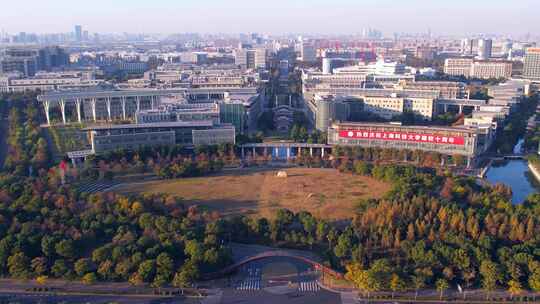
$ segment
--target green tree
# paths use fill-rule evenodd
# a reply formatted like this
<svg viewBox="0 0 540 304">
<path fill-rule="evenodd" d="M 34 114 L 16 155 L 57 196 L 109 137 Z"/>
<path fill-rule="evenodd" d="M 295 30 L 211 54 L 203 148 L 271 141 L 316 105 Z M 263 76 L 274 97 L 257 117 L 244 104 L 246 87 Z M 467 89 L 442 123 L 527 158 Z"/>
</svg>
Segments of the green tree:
<svg viewBox="0 0 540 304">
<path fill-rule="evenodd" d="M 39 276 L 44 275 L 47 271 L 47 262 L 46 258 L 42 257 L 37 257 L 31 260 L 31 267 L 34 275 L 37 276 Z"/>
<path fill-rule="evenodd" d="M 415 300 L 417 299 L 419 290 L 422 288 L 424 288 L 426 284 L 425 281 L 425 276 L 421 274 L 417 274 L 412 277 L 412 282 L 415 289 Z"/>
<path fill-rule="evenodd" d="M 531 289 L 532 290 L 536 292 L 540 292 L 540 269 L 535 269 L 530 275 L 528 281 L 529 286 Z"/>
<path fill-rule="evenodd" d="M 449 288 L 449 284 L 447 280 L 441 278 L 436 281 L 436 287 L 438 292 L 439 290 L 440 294 L 440 300 L 442 300 L 444 292 Z"/>
<path fill-rule="evenodd" d="M 63 277 L 68 273 L 69 269 L 65 261 L 66 260 L 59 259 L 57 260 L 56 260 L 51 268 L 51 272 L 55 277 L 59 278 Z"/>
<path fill-rule="evenodd" d="M 196 264 L 192 261 L 188 261 L 183 265 L 175 275 L 173 281 L 173 286 L 178 287 L 186 288 L 187 287 L 191 287 L 194 282 L 199 278 L 199 270 Z"/>
<path fill-rule="evenodd" d="M 523 293 L 523 289 L 521 283 L 518 281 L 514 280 L 510 280 L 508 283 L 508 291 L 511 295 L 511 296 L 513 300 L 513 297 L 522 293 Z"/>
<path fill-rule="evenodd" d="M 48 236 L 44 236 L 41 241 L 41 249 L 44 255 L 48 257 L 52 257 L 55 253 L 55 249 L 54 249 L 56 242 L 56 240 L 52 237 Z"/>
<path fill-rule="evenodd" d="M 359 263 L 353 263 L 355 264 L 350 264 L 346 266 L 347 271 L 345 276 L 349 281 L 353 282 L 356 287 L 365 294 L 369 297 L 370 293 L 377 290 L 377 283 L 372 273 L 369 272 L 369 270 L 363 269 Z"/>
<path fill-rule="evenodd" d="M 29 269 L 30 263 L 29 259 L 25 254 L 21 252 L 17 252 L 8 258 L 7 262 L 8 268 L 10 275 L 16 278 L 27 278 L 29 275 Z"/>
<path fill-rule="evenodd" d="M 137 272 L 140 276 L 143 282 L 150 282 L 154 278 L 155 272 L 155 260 L 146 260 L 139 265 Z"/>
<path fill-rule="evenodd" d="M 157 270 L 157 274 L 166 281 L 169 281 L 173 274 L 174 270 L 174 262 L 173 260 L 167 253 L 163 252 L 156 258 Z"/>
<path fill-rule="evenodd" d="M 98 269 L 97 267 L 97 272 L 103 279 L 108 280 L 113 279 L 116 275 L 114 272 L 114 263 L 110 260 L 105 260 L 99 264 Z"/>
<path fill-rule="evenodd" d="M 490 294 L 495 289 L 497 285 L 502 279 L 502 275 L 498 265 L 496 263 L 489 260 L 485 260 L 481 262 L 480 269 L 480 273 L 482 277 L 482 285 L 486 293 L 488 299 Z"/>
<path fill-rule="evenodd" d="M 82 282 L 85 284 L 90 285 L 95 284 L 93 283 L 97 282 L 97 275 L 95 273 L 91 272 L 90 273 L 86 273 L 82 278 Z"/>
<path fill-rule="evenodd" d="M 364 176 L 370 175 L 370 171 L 371 171 L 369 166 L 366 162 L 358 160 L 354 162 L 354 169 L 356 174 Z"/>
<path fill-rule="evenodd" d="M 81 258 L 75 262 L 74 267 L 75 272 L 81 277 L 90 272 L 94 270 L 94 266 L 91 260 L 87 258 Z"/>
<path fill-rule="evenodd" d="M 204 250 L 204 249 L 200 243 L 196 240 L 190 240 L 185 243 L 185 248 L 184 250 L 185 254 L 189 256 L 192 260 L 197 261 L 203 258 Z"/>
<path fill-rule="evenodd" d="M 405 282 L 403 281 L 399 275 L 394 273 L 395 274 L 392 274 L 390 281 L 390 288 L 392 291 L 392 299 L 394 298 L 394 294 L 395 292 L 404 290 L 405 286 Z"/>
<path fill-rule="evenodd" d="M 72 240 L 63 240 L 61 241 L 55 245 L 55 250 L 57 254 L 63 257 L 67 258 L 71 258 L 75 257 L 75 252 L 74 245 Z"/>
</svg>

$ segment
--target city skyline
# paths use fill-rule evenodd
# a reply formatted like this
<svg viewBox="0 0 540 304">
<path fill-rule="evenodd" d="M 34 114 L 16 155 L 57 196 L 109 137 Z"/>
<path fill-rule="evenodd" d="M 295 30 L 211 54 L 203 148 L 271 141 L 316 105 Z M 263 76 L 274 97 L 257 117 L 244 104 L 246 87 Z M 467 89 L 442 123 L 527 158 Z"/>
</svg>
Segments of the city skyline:
<svg viewBox="0 0 540 304">
<path fill-rule="evenodd" d="M 501 0 L 478 0 L 473 3 L 461 0 L 444 3 L 422 0 L 413 0 L 406 3 L 389 0 L 378 1 L 368 0 L 357 1 L 347 0 L 338 0 L 331 2 L 316 0 L 277 0 L 267 3 L 261 3 L 244 0 L 210 0 L 199 3 L 190 0 L 179 3 L 168 0 L 159 0 L 151 2 L 119 0 L 112 4 L 104 0 L 97 0 L 90 3 L 75 6 L 67 0 L 56 0 L 44 2 L 31 0 L 23 3 L 10 2 L 5 10 L 0 11 L 0 29 L 11 33 L 20 32 L 50 33 L 71 32 L 74 25 L 79 24 L 90 32 L 106 33 L 162 33 L 166 34 L 186 32 L 209 33 L 228 33 L 257 32 L 271 34 L 302 33 L 339 34 L 356 34 L 368 27 L 380 29 L 387 37 L 396 32 L 424 33 L 430 31 L 437 35 L 465 35 L 497 33 L 503 35 L 519 35 L 538 32 L 540 27 L 535 21 L 534 10 L 540 6 L 535 0 L 527 0 L 511 3 Z M 19 16 L 31 16 L 31 21 Z"/>
</svg>

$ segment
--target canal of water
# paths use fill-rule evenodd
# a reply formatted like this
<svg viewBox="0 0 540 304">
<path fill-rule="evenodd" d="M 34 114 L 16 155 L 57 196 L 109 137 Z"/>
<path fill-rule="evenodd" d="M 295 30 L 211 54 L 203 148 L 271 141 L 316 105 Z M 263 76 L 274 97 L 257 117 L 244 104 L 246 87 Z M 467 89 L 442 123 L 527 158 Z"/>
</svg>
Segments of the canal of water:
<svg viewBox="0 0 540 304">
<path fill-rule="evenodd" d="M 523 202 L 529 194 L 540 192 L 540 184 L 534 177 L 529 170 L 527 160 L 508 160 L 506 161 L 494 161 L 491 166 L 486 175 L 486 179 L 492 184 L 501 183 L 509 186 L 512 190 L 512 204 L 519 204 Z M 519 155 L 522 151 L 523 140 L 520 140 L 514 149 L 514 153 Z"/>
</svg>

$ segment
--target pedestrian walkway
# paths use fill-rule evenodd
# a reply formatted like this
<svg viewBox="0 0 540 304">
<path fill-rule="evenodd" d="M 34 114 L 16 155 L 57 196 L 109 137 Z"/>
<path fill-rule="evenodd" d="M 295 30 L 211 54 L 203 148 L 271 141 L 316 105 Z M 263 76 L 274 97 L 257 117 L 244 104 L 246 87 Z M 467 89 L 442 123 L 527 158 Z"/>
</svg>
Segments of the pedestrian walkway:
<svg viewBox="0 0 540 304">
<path fill-rule="evenodd" d="M 312 280 L 314 281 L 299 282 L 299 286 L 298 288 L 300 292 L 316 292 L 320 290 L 320 288 L 317 282 L 318 281 Z"/>
<path fill-rule="evenodd" d="M 236 290 L 249 291 L 260 290 L 262 287 L 262 281 L 261 270 L 258 268 L 248 268 L 247 273 L 247 277 L 236 286 Z"/>
</svg>

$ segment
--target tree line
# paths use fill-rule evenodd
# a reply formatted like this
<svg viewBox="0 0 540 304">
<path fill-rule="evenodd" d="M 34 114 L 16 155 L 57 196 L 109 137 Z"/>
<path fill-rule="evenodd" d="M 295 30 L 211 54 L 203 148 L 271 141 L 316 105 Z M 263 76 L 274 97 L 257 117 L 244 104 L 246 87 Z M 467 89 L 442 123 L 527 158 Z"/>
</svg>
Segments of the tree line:
<svg viewBox="0 0 540 304">
<path fill-rule="evenodd" d="M 38 128 L 36 115 L 29 105 L 13 112 L 10 116 L 9 147 L 15 157 L 0 175 L 0 274 L 17 278 L 54 277 L 68 279 L 80 279 L 88 283 L 96 281 L 128 281 L 134 284 L 188 286 L 198 279 L 202 273 L 214 271 L 232 262 L 228 242 L 233 241 L 312 250 L 321 254 L 328 266 L 346 272 L 349 279 L 362 291 L 368 293 L 382 290 L 419 289 L 426 286 L 435 287 L 441 291 L 458 284 L 466 288 L 481 288 L 489 292 L 499 288 L 507 288 L 515 295 L 527 290 L 540 291 L 540 195 L 532 195 L 521 205 L 511 205 L 511 189 L 501 185 L 488 187 L 477 184 L 472 178 L 454 176 L 447 172 L 423 167 L 441 161 L 433 154 L 362 148 L 336 148 L 332 165 L 347 174 L 363 175 L 391 183 L 393 187 L 383 198 L 357 201 L 357 211 L 350 225 L 338 226 L 305 212 L 294 213 L 280 209 L 272 219 L 243 216 L 221 218 L 219 214 L 184 205 L 181 199 L 164 195 L 124 196 L 112 193 L 90 195 L 78 192 L 73 186 L 60 184 L 58 169 L 50 166 L 46 156 L 38 161 L 35 157 L 40 149 L 34 147 L 43 137 Z M 163 164 L 175 166 L 179 161 L 184 167 L 182 147 L 162 147 L 128 152 L 113 152 L 94 159 L 92 164 L 101 168 L 113 168 L 118 165 L 159 167 Z M 232 160 L 234 153 L 229 147 L 198 147 L 195 162 L 209 162 L 212 156 L 217 155 Z M 405 159 L 417 161 L 414 165 L 397 165 L 386 159 Z M 24 167 L 29 164 L 41 169 L 30 175 Z"/>
</svg>

